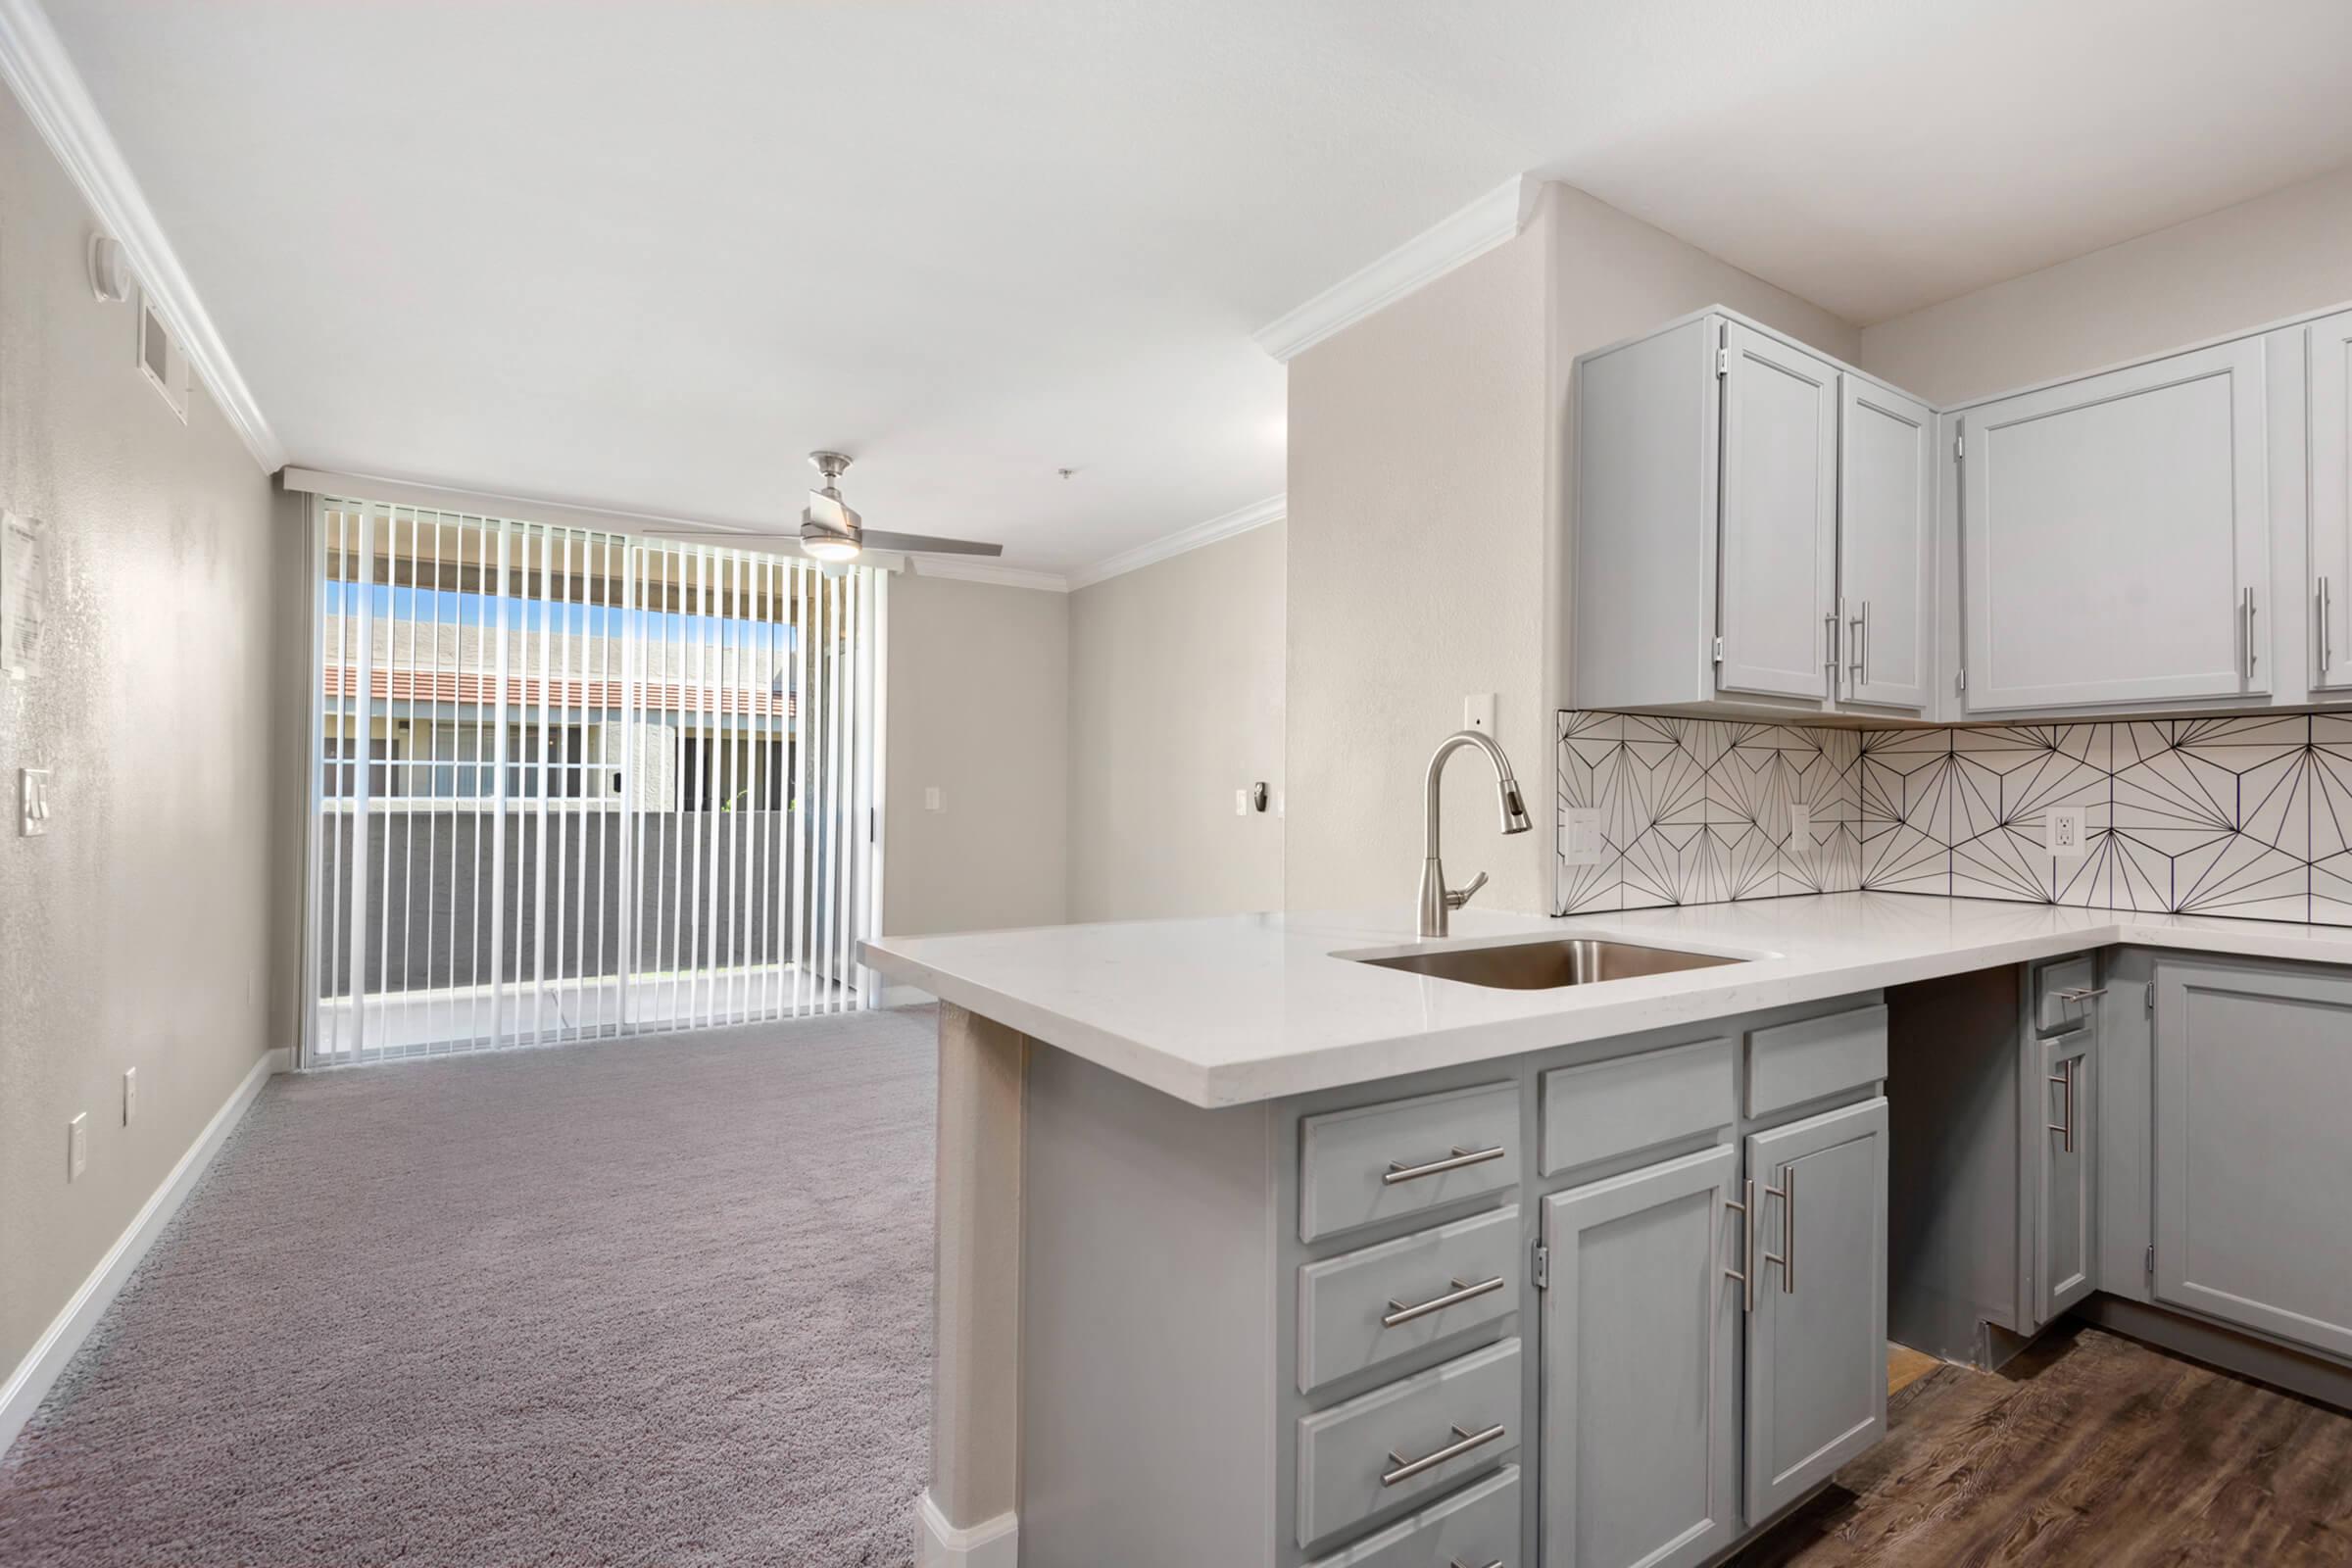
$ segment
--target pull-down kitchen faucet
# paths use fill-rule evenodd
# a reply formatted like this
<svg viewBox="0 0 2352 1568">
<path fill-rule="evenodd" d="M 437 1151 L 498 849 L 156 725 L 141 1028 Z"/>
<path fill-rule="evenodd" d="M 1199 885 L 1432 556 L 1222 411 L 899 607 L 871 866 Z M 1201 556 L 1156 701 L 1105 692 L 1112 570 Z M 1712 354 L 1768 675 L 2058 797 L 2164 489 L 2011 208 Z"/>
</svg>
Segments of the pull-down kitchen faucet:
<svg viewBox="0 0 2352 1568">
<path fill-rule="evenodd" d="M 1463 889 L 1447 890 L 1440 855 L 1442 775 L 1447 760 L 1457 750 L 1469 745 L 1483 749 L 1494 767 L 1499 799 L 1501 830 L 1505 835 L 1526 832 L 1532 827 L 1507 758 L 1490 736 L 1478 730 L 1461 730 L 1442 740 L 1428 765 L 1425 786 L 1425 856 L 1419 886 L 1418 934 L 1423 937 L 1442 937 L 1447 934 L 1449 912 L 1467 903 L 1489 878 L 1483 871 Z"/>
</svg>

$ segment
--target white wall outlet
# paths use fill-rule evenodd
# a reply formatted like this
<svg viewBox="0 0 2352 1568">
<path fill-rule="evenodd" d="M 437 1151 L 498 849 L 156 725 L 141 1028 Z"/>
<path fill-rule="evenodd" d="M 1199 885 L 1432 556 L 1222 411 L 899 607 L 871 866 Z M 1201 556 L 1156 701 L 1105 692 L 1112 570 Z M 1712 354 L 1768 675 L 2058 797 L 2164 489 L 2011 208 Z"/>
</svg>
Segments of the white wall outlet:
<svg viewBox="0 0 2352 1568">
<path fill-rule="evenodd" d="M 124 1069 L 123 1077 L 122 1118 L 124 1126 L 130 1126 L 135 1118 L 137 1090 L 136 1067 Z"/>
<path fill-rule="evenodd" d="M 1570 865 L 1605 864 L 1608 857 L 1600 810 L 1595 808 L 1569 808 L 1564 814 L 1564 834 L 1563 860 Z"/>
<path fill-rule="evenodd" d="M 2086 850 L 2086 834 L 2084 810 L 2080 807 L 2052 807 L 2045 811 L 2045 849 L 2054 858 L 2080 858 Z"/>
<path fill-rule="evenodd" d="M 1463 727 L 1492 736 L 1495 731 L 1496 693 L 1474 693 L 1466 696 L 1464 701 Z"/>
<path fill-rule="evenodd" d="M 924 787 L 923 802 L 924 809 L 928 811 L 940 811 L 944 809 L 944 799 L 942 790 L 938 785 Z"/>
<path fill-rule="evenodd" d="M 1792 804 L 1790 808 L 1788 849 L 1791 854 L 1801 857 L 1809 856 L 1815 848 L 1812 831 L 1812 823 L 1809 807 L 1802 804 Z"/>
<path fill-rule="evenodd" d="M 73 1117 L 69 1125 L 69 1161 L 68 1178 L 70 1182 L 81 1176 L 86 1169 L 88 1158 L 88 1113 L 84 1111 Z"/>
<path fill-rule="evenodd" d="M 21 768 L 21 836 L 43 836 L 48 832 L 51 809 L 49 795 L 50 770 L 46 768 Z"/>
</svg>

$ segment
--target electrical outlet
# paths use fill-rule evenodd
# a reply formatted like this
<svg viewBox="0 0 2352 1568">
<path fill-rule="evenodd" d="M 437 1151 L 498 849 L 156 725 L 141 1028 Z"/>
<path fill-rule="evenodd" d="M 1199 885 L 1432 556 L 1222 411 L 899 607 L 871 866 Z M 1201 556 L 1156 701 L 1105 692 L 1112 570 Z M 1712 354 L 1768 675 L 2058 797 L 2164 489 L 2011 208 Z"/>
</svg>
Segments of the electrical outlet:
<svg viewBox="0 0 2352 1568">
<path fill-rule="evenodd" d="M 944 809 L 944 798 L 942 790 L 939 786 L 926 786 L 923 793 L 924 809 L 928 811 L 940 811 Z"/>
<path fill-rule="evenodd" d="M 122 1124 L 127 1127 L 132 1124 L 135 1116 L 137 1085 L 135 1067 L 124 1069 L 122 1092 Z"/>
<path fill-rule="evenodd" d="M 1496 693 L 1476 693 L 1465 696 L 1463 722 L 1465 728 L 1492 736 L 1495 727 Z"/>
<path fill-rule="evenodd" d="M 1802 804 L 1791 804 L 1789 816 L 1790 824 L 1788 847 L 1790 853 L 1801 858 L 1810 855 L 1815 847 L 1809 807 Z"/>
<path fill-rule="evenodd" d="M 1604 864 L 1608 858 L 1600 809 L 1593 808 L 1569 808 L 1564 814 L 1564 862 L 1574 865 Z"/>
<path fill-rule="evenodd" d="M 2053 857 L 2061 858 L 2082 856 L 2086 846 L 2084 809 L 2080 807 L 2052 807 L 2045 811 L 2045 849 Z"/>
<path fill-rule="evenodd" d="M 78 1178 L 86 1169 L 88 1157 L 88 1113 L 85 1111 L 74 1116 L 69 1123 L 69 1182 Z"/>
</svg>

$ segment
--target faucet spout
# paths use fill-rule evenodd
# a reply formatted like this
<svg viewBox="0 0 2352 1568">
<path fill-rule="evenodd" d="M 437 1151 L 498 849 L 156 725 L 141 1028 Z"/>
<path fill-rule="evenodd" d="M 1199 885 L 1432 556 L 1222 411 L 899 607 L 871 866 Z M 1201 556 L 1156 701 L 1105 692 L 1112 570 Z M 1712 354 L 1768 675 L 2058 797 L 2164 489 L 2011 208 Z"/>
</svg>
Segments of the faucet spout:
<svg viewBox="0 0 2352 1568">
<path fill-rule="evenodd" d="M 1441 855 L 1441 811 L 1442 780 L 1446 763 L 1454 752 L 1468 746 L 1482 749 L 1494 768 L 1501 832 L 1507 835 L 1529 831 L 1532 825 L 1507 757 L 1488 734 L 1474 730 L 1461 730 L 1445 738 L 1432 756 L 1425 777 L 1425 856 L 1421 878 L 1417 930 L 1422 937 L 1446 935 L 1450 910 L 1462 906 L 1486 879 L 1483 873 L 1466 889 L 1448 890 L 1445 885 Z"/>
</svg>

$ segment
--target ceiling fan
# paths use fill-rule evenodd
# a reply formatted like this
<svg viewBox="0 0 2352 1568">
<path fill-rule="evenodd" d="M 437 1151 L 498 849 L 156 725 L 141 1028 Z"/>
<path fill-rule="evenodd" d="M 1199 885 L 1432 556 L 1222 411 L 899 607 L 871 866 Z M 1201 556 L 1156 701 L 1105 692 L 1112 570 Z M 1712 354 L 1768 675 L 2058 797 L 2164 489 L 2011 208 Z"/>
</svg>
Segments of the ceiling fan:
<svg viewBox="0 0 2352 1568">
<path fill-rule="evenodd" d="M 703 540 L 750 550 L 805 556 L 826 564 L 853 562 L 865 548 L 912 554 L 944 554 L 997 557 L 1004 552 L 1001 544 L 865 528 L 859 514 L 844 503 L 837 482 L 854 460 L 843 453 L 819 450 L 808 456 L 824 479 L 823 487 L 808 492 L 797 533 L 660 526 L 645 530 L 652 536 Z"/>
</svg>

